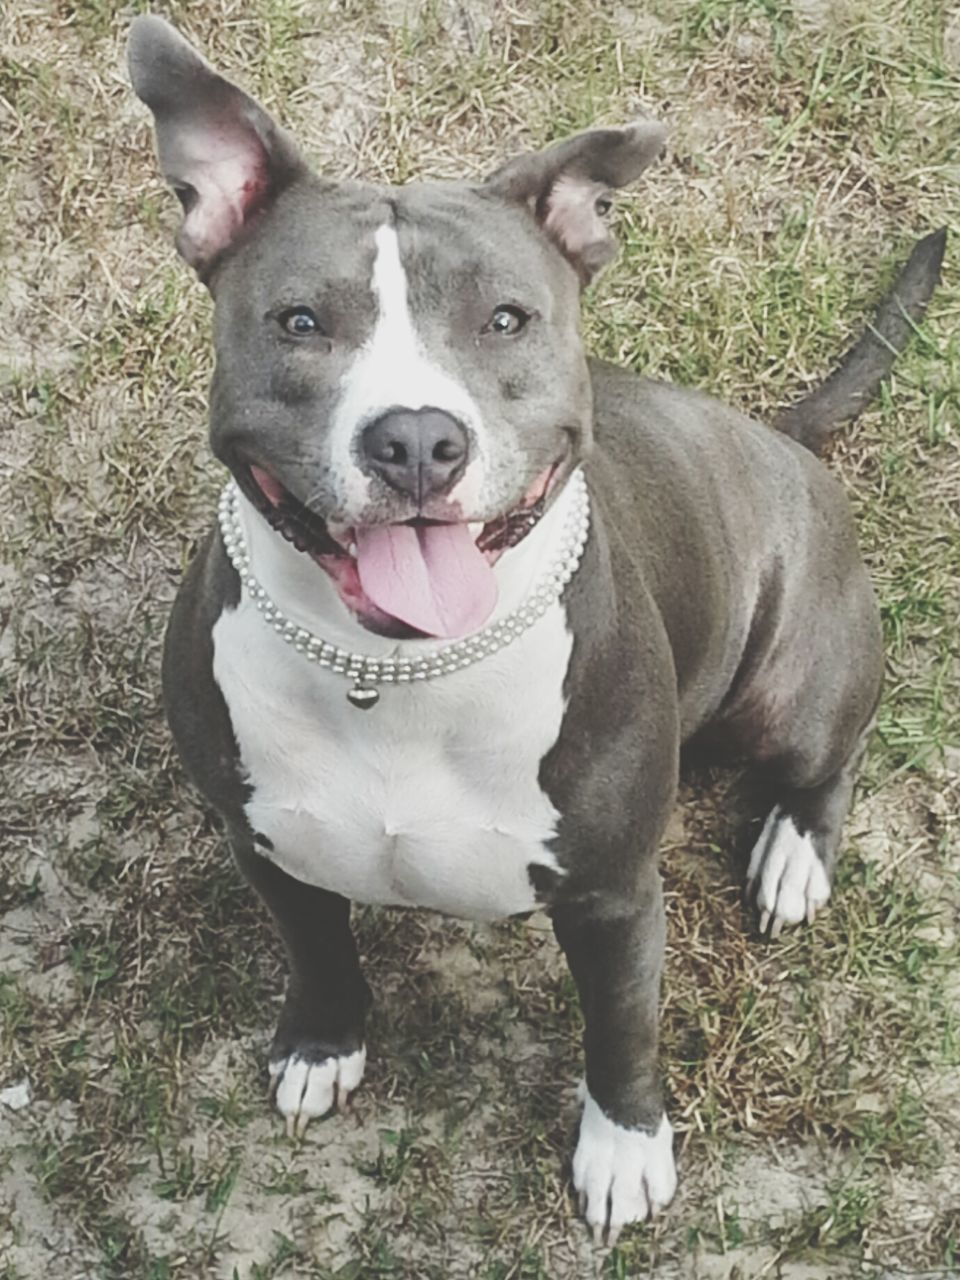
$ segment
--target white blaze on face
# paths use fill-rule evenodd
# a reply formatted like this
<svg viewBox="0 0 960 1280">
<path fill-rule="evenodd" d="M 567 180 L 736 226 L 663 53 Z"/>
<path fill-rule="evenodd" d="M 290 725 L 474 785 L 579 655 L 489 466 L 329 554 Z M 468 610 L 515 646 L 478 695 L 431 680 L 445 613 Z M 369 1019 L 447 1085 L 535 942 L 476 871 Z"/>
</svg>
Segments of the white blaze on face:
<svg viewBox="0 0 960 1280">
<path fill-rule="evenodd" d="M 473 455 L 463 476 L 449 495 L 451 501 L 459 501 L 467 514 L 479 497 L 485 470 L 481 412 L 466 388 L 429 357 L 417 332 L 409 306 L 407 277 L 402 263 L 397 232 L 392 226 L 382 225 L 375 234 L 376 253 L 371 282 L 379 313 L 373 332 L 342 379 L 340 400 L 334 413 L 331 434 L 331 467 L 343 486 L 344 495 L 350 505 L 358 508 L 370 501 L 370 479 L 356 466 L 354 445 L 363 428 L 392 407 L 413 410 L 430 407 L 445 411 L 459 420 L 469 432 Z"/>
</svg>

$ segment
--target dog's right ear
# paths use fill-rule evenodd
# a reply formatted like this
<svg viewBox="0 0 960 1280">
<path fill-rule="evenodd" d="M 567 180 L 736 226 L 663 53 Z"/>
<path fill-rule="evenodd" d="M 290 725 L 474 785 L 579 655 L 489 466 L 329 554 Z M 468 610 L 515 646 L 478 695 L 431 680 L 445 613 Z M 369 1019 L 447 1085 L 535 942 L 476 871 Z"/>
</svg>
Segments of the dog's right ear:
<svg viewBox="0 0 960 1280">
<path fill-rule="evenodd" d="M 647 119 L 619 128 L 599 128 L 577 134 L 541 151 L 519 155 L 502 166 L 487 179 L 482 189 L 518 206 L 526 208 L 586 284 L 615 251 L 615 243 L 601 213 L 609 203 L 609 192 L 629 185 L 661 154 L 666 136 L 665 126 Z"/>
<path fill-rule="evenodd" d="M 185 213 L 177 238 L 177 248 L 186 261 L 205 277 L 216 259 L 234 243 L 242 230 L 304 167 L 294 143 L 258 103 L 218 74 L 171 25 L 156 16 L 139 16 L 131 25 L 127 59 L 134 90 L 152 111 L 155 119 L 158 155 L 163 174 L 176 193 Z"/>
</svg>

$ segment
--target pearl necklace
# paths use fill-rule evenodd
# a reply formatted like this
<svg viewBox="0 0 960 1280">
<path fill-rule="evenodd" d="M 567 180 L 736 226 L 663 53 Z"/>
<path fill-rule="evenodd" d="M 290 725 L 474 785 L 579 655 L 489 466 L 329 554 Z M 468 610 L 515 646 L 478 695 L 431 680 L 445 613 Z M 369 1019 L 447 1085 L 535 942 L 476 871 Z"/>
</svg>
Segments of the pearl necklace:
<svg viewBox="0 0 960 1280">
<path fill-rule="evenodd" d="M 349 651 L 332 644 L 287 618 L 271 599 L 252 572 L 240 514 L 240 491 L 234 482 L 226 484 L 219 501 L 218 517 L 224 548 L 245 589 L 262 616 L 284 641 L 311 661 L 354 682 L 346 695 L 353 706 L 368 710 L 380 700 L 379 685 L 431 680 L 472 665 L 511 643 L 535 623 L 557 601 L 579 565 L 588 535 L 590 514 L 589 497 L 582 472 L 578 470 L 570 477 L 571 500 L 557 554 L 551 566 L 537 581 L 526 601 L 516 610 L 495 623 L 471 635 L 416 657 L 378 657 Z"/>
</svg>

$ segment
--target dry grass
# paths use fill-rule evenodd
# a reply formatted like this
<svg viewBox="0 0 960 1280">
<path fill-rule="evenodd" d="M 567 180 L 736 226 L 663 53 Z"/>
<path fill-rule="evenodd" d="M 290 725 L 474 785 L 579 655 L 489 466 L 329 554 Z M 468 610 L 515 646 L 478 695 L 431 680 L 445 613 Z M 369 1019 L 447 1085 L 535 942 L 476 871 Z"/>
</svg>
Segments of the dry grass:
<svg viewBox="0 0 960 1280">
<path fill-rule="evenodd" d="M 960 719 L 958 664 L 960 296 L 953 262 L 923 329 L 877 407 L 838 443 L 831 463 L 850 489 L 887 624 L 890 671 L 880 733 L 868 763 L 834 905 L 812 931 L 767 948 L 755 941 L 737 889 L 751 808 L 734 779 L 695 778 L 666 850 L 670 944 L 664 1027 L 665 1066 L 682 1144 L 682 1192 L 666 1219 L 595 1259 L 573 1214 L 566 1187 L 579 1035 L 575 995 L 543 921 L 485 932 L 413 914 L 364 912 L 360 928 L 366 964 L 378 996 L 370 1074 L 352 1118 L 316 1126 L 302 1148 L 288 1147 L 265 1104 L 262 1058 L 283 976 L 277 946 L 174 764 L 158 703 L 158 650 L 167 607 L 220 481 L 202 439 L 210 306 L 172 255 L 173 205 L 155 174 L 146 116 L 126 86 L 121 47 L 131 12 L 106 0 L 10 1 L 0 19 L 0 395 L 3 401 L 0 791 L 0 1089 L 28 1078 L 34 1101 L 15 1115 L 0 1105 L 0 1278 L 476 1277 L 485 1280 L 644 1275 L 761 1276 L 912 1275 L 957 1267 L 960 1253 L 958 963 Z M 861 322 L 917 234 L 956 217 L 960 17 L 935 0 L 653 0 L 648 4 L 257 0 L 171 6 L 169 14 L 297 131 L 325 170 L 390 180 L 484 172 L 507 153 L 590 123 L 655 113 L 671 123 L 669 157 L 620 208 L 623 256 L 589 297 L 585 324 L 594 350 L 765 412 L 825 370 Z"/>
</svg>

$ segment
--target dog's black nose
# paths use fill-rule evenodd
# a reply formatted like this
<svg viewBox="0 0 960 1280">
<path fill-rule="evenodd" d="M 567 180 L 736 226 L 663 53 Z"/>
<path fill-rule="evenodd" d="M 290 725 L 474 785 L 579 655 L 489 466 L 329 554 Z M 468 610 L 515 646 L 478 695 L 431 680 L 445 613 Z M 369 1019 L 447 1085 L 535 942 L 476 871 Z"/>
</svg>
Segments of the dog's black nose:
<svg viewBox="0 0 960 1280">
<path fill-rule="evenodd" d="M 392 409 L 368 425 L 361 435 L 361 449 L 366 468 L 382 478 L 395 489 L 412 497 L 420 504 L 428 497 L 448 491 L 464 473 L 468 452 L 468 437 L 462 425 L 449 414 L 433 407 L 418 410 Z"/>
</svg>

